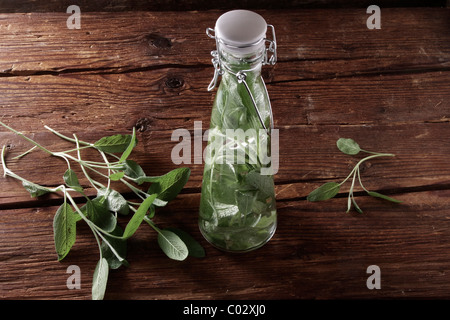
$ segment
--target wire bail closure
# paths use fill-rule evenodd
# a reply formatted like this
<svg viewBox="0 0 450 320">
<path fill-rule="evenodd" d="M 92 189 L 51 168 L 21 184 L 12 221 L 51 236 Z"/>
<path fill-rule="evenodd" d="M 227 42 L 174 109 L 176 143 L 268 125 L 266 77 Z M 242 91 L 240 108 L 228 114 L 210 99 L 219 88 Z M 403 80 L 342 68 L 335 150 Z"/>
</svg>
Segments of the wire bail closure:
<svg viewBox="0 0 450 320">
<path fill-rule="evenodd" d="M 214 73 L 213 78 L 208 87 L 208 91 L 212 91 L 217 85 L 219 76 L 223 75 L 224 71 L 223 68 L 224 66 L 220 58 L 219 49 L 221 45 L 221 41 L 215 35 L 215 29 L 207 28 L 206 33 L 209 38 L 215 39 L 216 43 L 216 50 L 211 51 L 212 61 L 211 59 L 214 69 Z M 271 29 L 272 33 L 272 39 L 264 38 L 264 42 L 269 45 L 267 45 L 264 51 L 262 65 L 275 65 L 277 61 L 277 45 L 276 38 L 275 29 L 273 25 L 267 24 L 267 27 Z"/>
</svg>

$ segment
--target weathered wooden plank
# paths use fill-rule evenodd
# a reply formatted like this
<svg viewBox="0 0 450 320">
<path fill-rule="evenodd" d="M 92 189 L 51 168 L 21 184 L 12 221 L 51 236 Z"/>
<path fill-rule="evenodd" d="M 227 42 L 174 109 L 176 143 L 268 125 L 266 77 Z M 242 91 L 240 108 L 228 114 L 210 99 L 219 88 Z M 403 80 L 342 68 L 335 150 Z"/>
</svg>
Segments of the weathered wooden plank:
<svg viewBox="0 0 450 320">
<path fill-rule="evenodd" d="M 88 128 L 98 127 L 99 123 L 108 124 L 115 128 L 136 125 L 143 130 L 172 130 L 179 127 L 193 126 L 192 121 L 208 122 L 215 93 L 206 91 L 213 70 L 209 68 L 165 68 L 165 69 L 118 74 L 91 75 L 87 74 L 66 74 L 55 77 L 48 75 L 0 78 L 0 111 L 4 119 L 11 117 L 20 117 L 24 131 L 37 131 L 41 125 L 34 119 L 39 118 L 49 126 L 63 123 L 74 130 L 84 130 Z M 337 124 L 372 124 L 416 122 L 444 122 L 449 120 L 450 100 L 450 71 L 436 71 L 434 72 L 356 76 L 317 80 L 267 81 L 274 114 L 275 126 Z M 302 72 L 301 64 L 292 62 L 272 71 L 281 74 L 292 72 Z M 293 117 L 285 117 L 291 113 Z"/>
<path fill-rule="evenodd" d="M 209 53 L 214 47 L 214 42 L 205 35 L 205 27 L 213 27 L 221 11 L 202 12 L 163 12 L 94 13 L 83 14 L 83 24 L 81 30 L 68 30 L 66 26 L 67 13 L 9 14 L 0 15 L 0 36 L 2 40 L 0 67 L 2 76 L 46 73 L 53 74 L 78 71 L 103 72 L 119 72 L 168 65 L 210 65 Z M 304 72 L 294 72 L 294 78 L 348 75 L 354 72 L 372 72 L 448 68 L 450 51 L 448 25 L 450 14 L 448 10 L 436 8 L 391 8 L 383 10 L 383 25 L 381 30 L 369 30 L 366 26 L 367 14 L 364 9 L 335 11 L 331 10 L 319 10 L 273 11 L 257 10 L 277 29 L 278 51 L 279 61 L 301 61 Z M 273 80 L 293 80 L 291 73 L 273 73 Z M 348 60 L 353 60 L 357 69 L 349 67 Z M 414 32 L 414 37 L 405 37 L 410 32 Z"/>
<path fill-rule="evenodd" d="M 285 1 L 276 3 L 268 0 L 252 0 L 241 2 L 237 5 L 235 1 L 222 1 L 207 2 L 199 0 L 167 1 L 146 1 L 118 0 L 112 1 L 102 0 L 93 2 L 86 0 L 78 0 L 77 4 L 83 12 L 96 12 L 101 11 L 110 12 L 133 11 L 161 11 L 174 10 L 178 11 L 197 10 L 209 10 L 214 9 L 231 10 L 237 7 L 245 9 L 289 9 L 312 8 L 351 8 L 355 7 L 362 8 L 367 7 L 373 3 L 366 0 L 313 0 Z M 65 12 L 68 6 L 73 3 L 69 1 L 62 1 L 52 2 L 41 0 L 0 0 L 0 6 L 2 13 L 11 12 Z M 381 0 L 376 3 L 382 7 L 440 7 L 445 6 L 445 0 L 434 0 L 430 1 L 418 0 Z"/>
<path fill-rule="evenodd" d="M 361 156 L 353 157 L 342 154 L 336 147 L 335 142 L 340 137 L 352 137 L 365 149 L 378 152 L 388 152 L 396 154 L 396 158 L 381 158 L 368 161 L 362 167 L 362 178 L 365 186 L 373 191 L 380 190 L 397 193 L 405 192 L 409 188 L 423 187 L 448 188 L 450 181 L 450 166 L 448 159 L 450 127 L 445 123 L 438 123 L 378 125 L 346 126 L 295 126 L 280 129 L 279 170 L 275 177 L 278 190 L 278 199 L 292 199 L 304 197 L 315 188 L 326 181 L 342 181 L 348 174 Z M 1 143 L 9 144 L 12 148 L 6 159 L 9 168 L 14 172 L 34 182 L 49 186 L 61 185 L 66 166 L 65 161 L 51 158 L 43 152 L 34 152 L 18 160 L 12 160 L 13 156 L 20 154 L 28 149 L 28 145 L 15 135 L 3 132 L 0 136 Z M 139 162 L 148 175 L 159 175 L 177 167 L 171 160 L 172 149 L 179 141 L 171 141 L 171 130 L 146 132 L 138 134 L 139 143 L 130 158 Z M 29 195 L 24 191 L 20 183 L 10 178 L 0 178 L 1 191 L 0 202 L 4 205 L 10 205 L 22 201 L 30 201 Z M 192 155 L 191 164 L 181 164 L 191 167 L 192 173 L 184 192 L 198 192 L 201 185 L 203 164 L 195 164 Z M 48 143 L 49 149 L 58 150 L 71 149 L 70 145 L 62 144 L 52 134 L 39 131 L 34 137 L 39 143 Z M 94 129 L 89 131 L 76 132 L 80 139 L 95 141 L 105 134 L 105 130 Z M 87 153 L 87 159 L 101 160 L 98 155 Z M 87 181 L 82 179 L 83 185 L 89 188 Z M 123 130 L 109 133 L 124 133 Z M 118 190 L 129 192 L 127 188 Z M 348 192 L 344 188 L 341 193 Z"/>
<path fill-rule="evenodd" d="M 321 203 L 309 203 L 305 201 L 285 202 L 278 205 L 279 222 L 276 234 L 265 247 L 245 255 L 226 254 L 211 247 L 202 239 L 197 227 L 197 213 L 194 205 L 185 206 L 186 197 L 193 197 L 190 201 L 198 202 L 198 195 L 181 195 L 154 219 L 160 227 L 176 226 L 192 234 L 206 247 L 207 256 L 203 259 L 189 259 L 181 263 L 168 259 L 158 248 L 155 234 L 146 224 L 142 226 L 129 242 L 128 253 L 129 268 L 123 268 L 111 272 L 105 299 L 249 299 L 319 299 L 350 298 L 448 298 L 450 293 L 448 264 L 450 236 L 449 213 L 450 206 L 448 189 L 398 196 L 405 203 L 397 205 L 365 197 L 357 199 L 366 212 L 362 215 L 346 214 L 342 207 L 346 199 L 335 199 Z M 53 247 L 52 220 L 56 206 L 32 209 L 3 210 L 0 215 L 1 245 L 0 259 L 1 275 L 0 297 L 11 299 L 90 299 L 91 276 L 98 258 L 96 243 L 88 228 L 81 223 L 73 251 L 61 262 L 57 262 Z M 366 287 L 367 269 L 371 264 L 381 267 L 381 290 L 370 290 Z M 71 265 L 78 265 L 81 270 L 81 290 L 70 290 L 66 288 L 67 268 Z M 126 223 L 126 218 L 121 218 L 121 223 Z"/>
<path fill-rule="evenodd" d="M 239 257 L 207 247 L 207 258 L 179 263 L 169 260 L 157 247 L 155 233 L 142 227 L 130 242 L 130 268 L 112 272 L 107 295 L 109 299 L 262 299 L 449 297 L 448 261 L 450 178 L 449 149 L 449 83 L 450 40 L 448 31 L 449 11 L 445 9 L 382 9 L 382 30 L 368 30 L 364 24 L 368 16 L 363 8 L 354 10 L 260 11 L 276 28 L 279 41 L 279 64 L 264 71 L 273 103 L 276 128 L 280 129 L 280 170 L 276 176 L 279 222 L 277 233 L 270 243 L 261 249 Z M 81 139 L 93 141 L 107 134 L 129 133 L 134 125 L 138 130 L 139 145 L 132 155 L 150 175 L 162 174 L 176 167 L 170 160 L 171 149 L 178 142 L 169 140 L 175 127 L 193 130 L 193 121 L 202 120 L 206 129 L 214 94 L 205 91 L 212 73 L 209 52 L 215 44 L 203 34 L 205 27 L 213 25 L 220 11 L 180 13 L 83 13 L 82 30 L 66 30 L 66 13 L 0 15 L 0 119 L 53 149 L 67 146 L 42 127 L 48 125 L 66 134 L 76 133 Z M 56 196 L 33 200 L 15 180 L 0 178 L 0 269 L 0 298 L 89 299 L 92 273 L 98 258 L 97 247 L 89 229 L 81 226 L 74 251 L 61 263 L 57 262 L 53 247 L 52 218 L 62 199 Z M 399 205 L 366 196 L 356 188 L 357 202 L 364 211 L 364 215 L 346 214 L 346 188 L 334 199 L 319 203 L 306 202 L 306 195 L 323 182 L 343 180 L 357 160 L 338 152 L 334 142 L 340 137 L 352 137 L 368 150 L 396 153 L 396 157 L 373 160 L 362 166 L 363 184 L 370 190 L 383 191 L 405 202 Z M 35 151 L 19 161 L 10 159 L 29 148 L 25 142 L 2 128 L 0 132 L 0 145 L 8 145 L 7 164 L 14 172 L 44 185 L 60 185 L 65 168 L 64 161 L 50 162 L 48 156 Z M 191 178 L 180 196 L 157 216 L 157 222 L 163 226 L 177 226 L 202 239 L 197 228 L 197 212 L 202 172 L 202 164 L 193 164 Z M 82 289 L 73 291 L 66 289 L 66 268 L 72 264 L 80 265 L 82 272 Z M 367 266 L 379 265 L 382 272 L 382 290 L 367 290 Z"/>
</svg>

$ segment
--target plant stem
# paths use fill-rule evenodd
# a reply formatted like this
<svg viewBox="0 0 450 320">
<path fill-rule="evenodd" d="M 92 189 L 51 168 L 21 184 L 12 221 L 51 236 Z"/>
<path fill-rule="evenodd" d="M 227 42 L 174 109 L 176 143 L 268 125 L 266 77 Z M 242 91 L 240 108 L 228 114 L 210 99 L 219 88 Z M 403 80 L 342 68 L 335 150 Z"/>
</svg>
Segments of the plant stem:
<svg viewBox="0 0 450 320">
<path fill-rule="evenodd" d="M 4 146 L 2 147 L 1 156 L 1 161 L 4 173 L 3 175 L 5 178 L 7 174 L 7 170 L 6 165 L 4 161 L 4 152 L 6 148 L 6 146 Z"/>
<path fill-rule="evenodd" d="M 393 157 L 395 156 L 394 154 L 382 153 L 378 153 L 370 156 L 368 156 L 360 160 L 354 167 L 348 176 L 340 183 L 338 184 L 340 185 L 344 184 L 351 176 L 357 170 L 359 170 L 359 166 L 365 161 L 369 160 L 373 158 L 385 156 Z"/>
<path fill-rule="evenodd" d="M 84 149 L 91 148 L 91 146 L 83 146 L 83 147 L 72 149 L 59 152 L 60 153 L 68 153 Z"/>
<path fill-rule="evenodd" d="M 110 165 L 107 158 L 106 157 L 105 153 L 101 151 L 99 151 L 108 167 L 108 175 L 107 182 L 108 180 L 107 189 L 108 190 L 110 189 L 111 179 L 109 177 L 111 174 L 111 169 L 109 167 Z"/>
<path fill-rule="evenodd" d="M 6 128 L 11 131 L 20 136 L 42 150 L 51 155 L 53 155 L 53 152 L 50 151 L 44 147 L 33 140 L 27 137 L 22 133 L 12 128 L 0 121 L 0 125 L 4 126 Z"/>
<path fill-rule="evenodd" d="M 352 184 L 349 191 L 348 201 L 348 205 L 347 214 L 350 210 L 351 208 L 351 201 L 353 196 L 353 192 L 356 176 L 356 170 L 353 175 Z M 357 168 L 359 168 L 358 166 Z"/>
<path fill-rule="evenodd" d="M 144 216 L 144 221 L 146 221 L 153 229 L 159 233 L 161 232 L 161 231 L 148 216 Z"/>
<path fill-rule="evenodd" d="M 82 162 L 81 157 L 80 150 L 77 151 L 78 158 L 80 165 L 81 168 L 84 174 L 88 180 L 91 184 L 97 191 L 98 192 L 99 190 L 96 185 L 96 184 L 86 171 L 86 170 L 83 163 L 80 162 Z M 79 147 L 79 142 L 76 135 L 74 134 L 75 142 L 78 149 Z"/>
<path fill-rule="evenodd" d="M 360 171 L 358 166 L 358 168 L 357 173 L 360 186 L 364 189 L 363 190 L 367 192 L 368 194 L 369 192 L 364 186 L 362 183 L 360 175 Z"/>
<path fill-rule="evenodd" d="M 360 151 L 370 154 L 374 155 L 383 156 L 396 156 L 392 154 L 380 153 L 371 151 L 363 150 L 365 149 L 360 149 Z"/>
<path fill-rule="evenodd" d="M 71 142 L 76 143 L 76 140 L 62 134 L 51 128 L 46 125 L 43 127 L 47 129 L 59 137 L 66 140 Z M 78 143 L 82 145 L 89 146 L 93 147 L 93 144 L 89 143 L 84 141 L 78 140 Z"/>
<path fill-rule="evenodd" d="M 41 185 L 32 182 L 16 174 L 6 167 L 6 164 L 4 160 L 4 154 L 5 146 L 3 146 L 1 154 L 1 159 L 2 165 L 4 172 L 4 177 L 9 176 L 23 182 L 37 187 L 37 188 L 46 190 L 49 192 L 55 193 L 61 191 L 62 191 L 65 197 L 68 191 L 77 191 L 71 188 L 67 188 L 66 186 L 62 185 L 52 188 L 45 187 Z"/>
<path fill-rule="evenodd" d="M 25 152 L 17 156 L 12 158 L 12 159 L 17 160 L 15 159 L 19 159 L 24 156 L 31 152 L 36 148 L 38 147 L 36 145 L 32 147 L 32 148 Z"/>
</svg>

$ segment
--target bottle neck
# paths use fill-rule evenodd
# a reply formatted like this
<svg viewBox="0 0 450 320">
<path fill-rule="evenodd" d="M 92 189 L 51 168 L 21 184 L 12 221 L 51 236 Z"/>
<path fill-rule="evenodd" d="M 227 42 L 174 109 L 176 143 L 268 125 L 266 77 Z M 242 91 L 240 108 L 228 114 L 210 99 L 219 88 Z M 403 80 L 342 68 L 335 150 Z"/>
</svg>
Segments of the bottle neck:
<svg viewBox="0 0 450 320">
<path fill-rule="evenodd" d="M 254 77 L 259 76 L 261 73 L 262 64 L 263 64 L 265 48 L 263 47 L 255 48 L 255 50 L 249 53 L 243 54 L 235 51 L 229 50 L 220 46 L 218 50 L 220 56 L 220 60 L 224 74 L 228 74 L 235 75 L 239 72 L 243 72 Z"/>
</svg>

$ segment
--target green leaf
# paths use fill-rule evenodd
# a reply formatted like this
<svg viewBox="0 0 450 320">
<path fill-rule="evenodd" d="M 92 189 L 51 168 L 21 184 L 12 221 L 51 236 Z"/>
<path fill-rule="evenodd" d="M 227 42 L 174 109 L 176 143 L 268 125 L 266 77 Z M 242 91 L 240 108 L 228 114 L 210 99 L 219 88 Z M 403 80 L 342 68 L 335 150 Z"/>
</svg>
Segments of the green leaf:
<svg viewBox="0 0 450 320">
<path fill-rule="evenodd" d="M 54 217 L 53 222 L 54 240 L 56 252 L 58 256 L 58 261 L 61 261 L 69 252 L 75 242 L 76 238 L 76 225 L 75 214 L 70 205 L 65 202 L 64 204 L 59 207 Z"/>
<path fill-rule="evenodd" d="M 186 259 L 189 253 L 189 251 L 186 245 L 177 234 L 169 230 L 158 230 L 158 243 L 160 247 L 167 256 L 172 259 L 176 260 L 181 261 Z"/>
<path fill-rule="evenodd" d="M 125 173 L 123 172 L 118 172 L 111 174 L 109 177 L 110 179 L 114 181 L 118 181 L 122 178 L 124 177 Z"/>
<path fill-rule="evenodd" d="M 146 214 L 157 195 L 153 194 L 145 199 L 141 204 L 128 223 L 123 234 L 123 238 L 127 239 L 131 237 L 136 231 L 142 222 Z"/>
<path fill-rule="evenodd" d="M 340 187 L 340 184 L 333 182 L 329 182 L 322 185 L 318 188 L 314 190 L 307 196 L 307 200 L 310 201 L 320 201 L 330 199 L 337 195 L 339 191 Z"/>
<path fill-rule="evenodd" d="M 116 212 L 123 215 L 127 215 L 129 212 L 129 207 L 127 202 L 125 198 L 118 192 L 112 189 L 101 188 L 98 191 L 97 197 L 99 198 L 104 197 L 105 204 L 108 210 L 112 212 Z"/>
<path fill-rule="evenodd" d="M 63 178 L 67 186 L 79 192 L 81 192 L 84 190 L 83 189 L 80 184 L 77 176 L 75 172 L 71 169 L 67 169 L 65 173 L 64 174 Z"/>
<path fill-rule="evenodd" d="M 123 153 L 120 159 L 119 158 L 119 163 L 121 163 L 125 161 L 131 153 L 134 148 L 136 145 L 136 138 L 135 127 L 133 127 L 133 131 L 131 139 L 128 146 Z"/>
<path fill-rule="evenodd" d="M 361 214 L 363 213 L 362 209 L 358 206 L 354 198 L 352 196 L 352 201 L 356 211 Z"/>
<path fill-rule="evenodd" d="M 93 276 L 92 289 L 92 299 L 95 300 L 103 300 L 106 289 L 108 279 L 109 269 L 107 260 L 105 258 L 101 258 L 98 262 L 95 269 Z"/>
<path fill-rule="evenodd" d="M 116 269 L 123 265 L 127 266 L 129 263 L 124 260 L 119 260 L 115 254 L 114 254 L 109 245 L 111 245 L 120 257 L 125 258 L 127 253 L 127 241 L 123 239 L 119 239 L 111 237 L 105 234 L 104 236 L 108 242 L 109 246 L 104 240 L 101 245 L 102 256 L 107 260 L 108 264 L 111 269 Z M 117 236 L 122 236 L 123 232 L 122 228 L 118 224 L 115 229 L 110 234 Z"/>
<path fill-rule="evenodd" d="M 200 258 L 205 257 L 205 252 L 204 248 L 200 245 L 200 243 L 195 240 L 191 235 L 186 232 L 176 228 L 169 228 L 165 229 L 168 230 L 176 234 L 184 243 L 188 249 L 189 254 L 187 255 L 194 257 Z"/>
<path fill-rule="evenodd" d="M 254 202 L 257 202 L 256 201 L 254 194 L 253 196 L 254 190 L 253 193 L 247 192 L 243 192 L 236 190 L 236 198 L 239 211 L 242 215 L 246 215 L 250 213 L 252 209 Z"/>
<path fill-rule="evenodd" d="M 353 139 L 341 138 L 339 139 L 338 139 L 336 144 L 337 144 L 338 149 L 342 152 L 349 155 L 354 155 L 358 154 L 361 150 L 358 144 Z"/>
<path fill-rule="evenodd" d="M 250 171 L 245 177 L 245 180 L 248 184 L 257 189 L 266 196 L 273 196 L 274 194 L 274 184 L 273 177 L 269 175 L 262 175 L 258 172 L 253 170 L 254 171 Z"/>
<path fill-rule="evenodd" d="M 23 181 L 22 184 L 25 189 L 29 192 L 32 197 L 38 197 L 45 194 L 51 192 L 47 188 L 40 186 L 30 182 L 27 182 Z"/>
<path fill-rule="evenodd" d="M 92 200 L 88 200 L 86 204 L 80 209 L 89 219 L 91 221 L 100 228 L 107 232 L 111 232 L 115 229 L 117 222 L 116 218 L 110 211 L 107 207 L 106 201 L 101 201 L 105 199 L 102 197 L 100 198 L 96 198 Z"/>
<path fill-rule="evenodd" d="M 99 150 L 104 152 L 115 153 L 122 153 L 126 151 L 130 145 L 133 139 L 132 135 L 126 135 L 118 134 L 116 135 L 108 136 L 100 139 L 94 143 L 94 147 Z M 137 141 L 134 142 L 137 144 Z"/>
<path fill-rule="evenodd" d="M 162 176 L 158 177 L 158 179 L 152 183 L 148 191 L 148 194 L 157 194 L 157 198 L 164 201 L 168 202 L 172 200 L 177 196 L 184 186 L 188 180 L 190 175 L 190 169 L 186 167 L 182 167 L 173 170 Z"/>
<path fill-rule="evenodd" d="M 367 192 L 370 196 L 379 198 L 390 201 L 396 203 L 402 203 L 402 201 L 395 199 L 385 195 L 381 194 L 377 192 L 374 192 L 370 191 L 368 192 Z"/>
<path fill-rule="evenodd" d="M 123 162 L 124 168 L 123 170 L 126 176 L 131 177 L 129 178 L 136 179 L 141 178 L 146 176 L 145 172 L 143 170 L 139 164 L 132 160 L 127 160 Z"/>
</svg>

